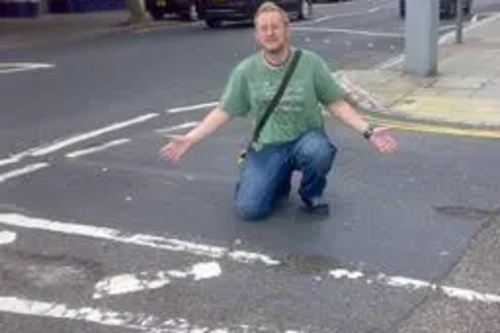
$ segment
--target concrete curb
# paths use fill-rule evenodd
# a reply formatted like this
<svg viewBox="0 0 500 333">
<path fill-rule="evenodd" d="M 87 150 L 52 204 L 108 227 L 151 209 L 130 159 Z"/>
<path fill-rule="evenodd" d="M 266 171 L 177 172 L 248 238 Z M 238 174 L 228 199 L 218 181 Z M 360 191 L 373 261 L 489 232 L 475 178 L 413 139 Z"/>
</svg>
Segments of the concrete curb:
<svg viewBox="0 0 500 333">
<path fill-rule="evenodd" d="M 467 99 L 460 96 L 438 96 L 432 93 L 433 85 L 444 78 L 461 79 L 450 74 L 427 78 L 419 78 L 404 74 L 403 69 L 395 67 L 404 60 L 402 56 L 392 59 L 370 71 L 341 71 L 334 74 L 348 92 L 348 100 L 359 108 L 364 113 L 374 118 L 424 124 L 445 127 L 476 130 L 500 131 L 500 99 L 494 98 L 480 98 L 476 97 Z M 500 13 L 499 13 L 464 29 L 469 32 L 500 20 Z M 451 33 L 446 35 L 441 38 L 440 44 L 449 44 L 449 40 L 455 35 Z M 453 56 L 448 54 L 441 57 L 442 61 Z M 431 93 L 427 96 L 422 91 Z M 359 79 L 354 78 L 357 74 Z M 376 91 L 373 93 L 366 90 Z"/>
</svg>

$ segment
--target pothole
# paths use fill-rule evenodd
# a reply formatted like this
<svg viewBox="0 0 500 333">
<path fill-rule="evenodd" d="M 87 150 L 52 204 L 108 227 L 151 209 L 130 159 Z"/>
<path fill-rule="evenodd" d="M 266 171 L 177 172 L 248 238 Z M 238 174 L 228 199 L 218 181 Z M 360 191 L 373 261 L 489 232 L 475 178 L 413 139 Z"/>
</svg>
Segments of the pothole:
<svg viewBox="0 0 500 333">
<path fill-rule="evenodd" d="M 53 287 L 72 287 L 70 288 L 85 286 L 96 281 L 103 276 L 103 270 L 100 264 L 64 255 L 56 256 L 46 256 L 38 254 L 14 253 L 10 251 L 4 251 L 0 253 L 0 273 L 3 283 L 25 287 L 30 286 L 39 289 L 43 289 Z"/>
</svg>

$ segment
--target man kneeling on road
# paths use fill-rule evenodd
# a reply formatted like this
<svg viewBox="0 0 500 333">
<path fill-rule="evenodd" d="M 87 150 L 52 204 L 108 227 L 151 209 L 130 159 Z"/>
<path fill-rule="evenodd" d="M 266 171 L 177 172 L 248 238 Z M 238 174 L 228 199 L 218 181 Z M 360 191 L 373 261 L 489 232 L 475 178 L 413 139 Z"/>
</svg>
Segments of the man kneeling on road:
<svg viewBox="0 0 500 333">
<path fill-rule="evenodd" d="M 328 204 L 322 197 L 337 149 L 325 134 L 321 105 L 347 125 L 359 132 L 381 153 L 393 153 L 398 145 L 385 128 L 377 128 L 370 125 L 345 101 L 343 89 L 333 78 L 324 60 L 312 52 L 303 50 L 291 78 L 274 110 L 266 110 L 277 93 L 289 66 L 298 50 L 289 45 L 290 23 L 286 12 L 272 2 L 266 2 L 257 10 L 255 17 L 255 38 L 262 50 L 241 62 L 233 71 L 218 106 L 208 114 L 198 126 L 185 135 L 172 137 L 162 149 L 163 155 L 172 162 L 178 162 L 191 147 L 236 116 L 251 116 L 258 122 L 268 112 L 268 117 L 251 146 L 242 164 L 241 177 L 236 190 L 236 209 L 243 218 L 249 220 L 260 220 L 270 215 L 280 199 L 289 196 L 292 174 L 296 170 L 302 173 L 299 194 L 307 212 L 325 214 L 329 213 Z"/>
</svg>

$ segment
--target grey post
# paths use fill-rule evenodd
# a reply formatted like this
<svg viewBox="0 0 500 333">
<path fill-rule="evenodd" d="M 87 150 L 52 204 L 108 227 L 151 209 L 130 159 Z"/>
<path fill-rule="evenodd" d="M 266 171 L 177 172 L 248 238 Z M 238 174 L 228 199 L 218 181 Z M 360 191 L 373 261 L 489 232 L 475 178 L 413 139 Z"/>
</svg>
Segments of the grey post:
<svg viewBox="0 0 500 333">
<path fill-rule="evenodd" d="M 437 73 L 438 59 L 438 36 L 439 14 L 439 0 L 406 0 L 405 44 L 405 56 L 406 72 L 412 74 L 423 76 L 429 76 Z"/>
<path fill-rule="evenodd" d="M 464 9 L 463 11 L 464 5 L 464 0 L 457 0 L 456 15 L 456 43 L 463 43 L 463 17 Z"/>
</svg>

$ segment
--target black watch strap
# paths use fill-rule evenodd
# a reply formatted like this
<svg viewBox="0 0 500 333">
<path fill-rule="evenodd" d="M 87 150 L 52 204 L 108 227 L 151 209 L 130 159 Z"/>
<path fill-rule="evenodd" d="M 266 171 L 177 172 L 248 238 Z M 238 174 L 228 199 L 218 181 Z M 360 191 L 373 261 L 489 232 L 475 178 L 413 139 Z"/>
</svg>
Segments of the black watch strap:
<svg viewBox="0 0 500 333">
<path fill-rule="evenodd" d="M 371 138 L 374 132 L 375 127 L 373 125 L 369 125 L 363 132 L 362 134 L 365 139 L 368 140 Z"/>
</svg>

